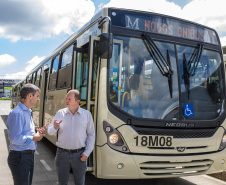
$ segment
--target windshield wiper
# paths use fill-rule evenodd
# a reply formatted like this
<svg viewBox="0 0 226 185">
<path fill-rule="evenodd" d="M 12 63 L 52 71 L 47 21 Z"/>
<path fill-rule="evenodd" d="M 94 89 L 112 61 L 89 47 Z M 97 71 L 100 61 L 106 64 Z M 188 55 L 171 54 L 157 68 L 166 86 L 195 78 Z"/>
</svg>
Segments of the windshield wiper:
<svg viewBox="0 0 226 185">
<path fill-rule="evenodd" d="M 182 77 L 184 80 L 185 87 L 187 91 L 188 95 L 188 99 L 189 99 L 190 91 L 190 77 L 195 75 L 196 70 L 200 60 L 202 53 L 203 49 L 203 45 L 202 43 L 197 45 L 199 47 L 194 49 L 192 54 L 188 62 L 187 63 L 186 57 L 184 52 L 183 55 L 183 75 Z"/>
<path fill-rule="evenodd" d="M 162 75 L 167 77 L 168 79 L 169 88 L 171 99 L 172 97 L 172 79 L 173 71 L 171 67 L 170 56 L 169 57 L 169 52 L 167 49 L 167 59 L 166 61 L 161 52 L 156 45 L 152 39 L 145 33 L 141 35 L 142 37 L 142 39 L 150 55 L 153 59 L 155 63 L 159 69 Z"/>
<path fill-rule="evenodd" d="M 188 94 L 188 98 L 189 100 L 190 90 L 189 92 L 190 86 L 190 74 L 188 69 L 188 65 L 186 59 L 185 53 L 183 53 L 183 74 L 182 78 L 184 79 L 185 88 Z"/>
</svg>

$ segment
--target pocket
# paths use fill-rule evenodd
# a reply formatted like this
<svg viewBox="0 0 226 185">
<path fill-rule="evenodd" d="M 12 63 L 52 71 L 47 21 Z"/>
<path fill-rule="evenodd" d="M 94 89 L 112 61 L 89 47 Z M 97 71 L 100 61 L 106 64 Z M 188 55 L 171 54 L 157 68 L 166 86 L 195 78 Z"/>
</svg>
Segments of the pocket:
<svg viewBox="0 0 226 185">
<path fill-rule="evenodd" d="M 9 167 L 10 166 L 18 166 L 20 164 L 21 160 L 21 155 L 18 151 L 18 153 L 9 153 L 8 160 Z"/>
<path fill-rule="evenodd" d="M 62 149 L 58 148 L 57 147 L 56 156 L 59 155 L 61 155 L 64 151 Z"/>
<path fill-rule="evenodd" d="M 55 159 L 56 162 L 60 157 L 61 159 L 64 152 L 62 149 L 57 148 Z"/>
</svg>

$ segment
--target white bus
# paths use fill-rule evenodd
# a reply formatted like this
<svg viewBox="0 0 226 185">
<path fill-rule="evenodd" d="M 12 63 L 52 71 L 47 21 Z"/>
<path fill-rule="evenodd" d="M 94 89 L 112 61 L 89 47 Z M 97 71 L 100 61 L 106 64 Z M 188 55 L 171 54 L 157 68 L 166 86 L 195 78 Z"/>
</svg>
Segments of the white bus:
<svg viewBox="0 0 226 185">
<path fill-rule="evenodd" d="M 65 107 L 65 96 L 69 89 L 78 89 L 82 95 L 81 107 L 92 112 L 96 133 L 96 141 L 93 153 L 89 158 L 87 170 L 92 172 L 97 178 L 121 179 L 158 178 L 217 173 L 226 170 L 225 93 L 225 78 L 223 58 L 219 38 L 215 30 L 189 21 L 154 13 L 114 8 L 105 8 L 100 11 L 87 23 L 77 31 L 34 69 L 28 75 L 25 80 L 15 86 L 14 91 L 18 93 L 22 83 L 32 83 L 41 88 L 41 96 L 39 105 L 33 109 L 33 117 L 37 127 L 50 124 L 56 112 L 60 109 Z M 46 132 L 46 138 L 55 143 L 58 136 L 49 136 Z"/>
<path fill-rule="evenodd" d="M 226 62 L 226 46 L 222 46 L 223 58 L 224 62 Z"/>
</svg>

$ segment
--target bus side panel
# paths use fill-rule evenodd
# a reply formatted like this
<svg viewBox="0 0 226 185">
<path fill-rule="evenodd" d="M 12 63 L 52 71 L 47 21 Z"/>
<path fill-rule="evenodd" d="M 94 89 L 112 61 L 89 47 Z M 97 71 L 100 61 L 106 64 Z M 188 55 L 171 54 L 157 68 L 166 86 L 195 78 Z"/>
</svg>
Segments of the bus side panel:
<svg viewBox="0 0 226 185">
<path fill-rule="evenodd" d="M 68 89 L 60 89 L 62 90 L 48 91 L 46 93 L 45 109 L 44 118 L 44 124 L 50 125 L 54 117 L 58 110 L 65 108 L 65 99 L 67 92 Z M 47 139 L 53 143 L 54 144 L 56 144 L 57 138 L 57 134 L 56 134 L 53 136 L 48 135 L 47 130 L 45 134 L 45 135 Z"/>
<path fill-rule="evenodd" d="M 11 99 L 11 109 L 15 108 L 17 106 L 18 102 L 17 103 L 18 99 L 17 101 L 18 97 L 17 89 L 13 88 L 13 93 Z M 16 90 L 16 91 L 15 92 L 15 90 Z"/>
<path fill-rule="evenodd" d="M 32 109 L 32 113 L 33 121 L 35 125 L 35 127 L 36 129 L 40 127 L 39 123 L 40 109 L 40 101 L 38 101 L 37 106 L 33 108 Z"/>
</svg>

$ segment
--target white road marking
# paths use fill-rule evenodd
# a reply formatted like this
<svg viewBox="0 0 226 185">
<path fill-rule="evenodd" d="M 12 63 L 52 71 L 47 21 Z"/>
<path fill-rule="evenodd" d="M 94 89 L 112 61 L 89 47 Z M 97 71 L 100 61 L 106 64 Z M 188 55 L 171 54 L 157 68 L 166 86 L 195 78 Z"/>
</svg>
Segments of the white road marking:
<svg viewBox="0 0 226 185">
<path fill-rule="evenodd" d="M 44 161 L 46 160 L 41 160 L 39 161 L 43 164 L 47 171 L 52 171 L 52 170 L 49 165 Z"/>
<path fill-rule="evenodd" d="M 36 149 L 35 151 L 35 154 L 38 155 L 39 155 L 39 153 Z"/>
<path fill-rule="evenodd" d="M 207 175 L 204 175 L 205 177 L 216 181 L 223 184 L 226 184 L 226 182 L 222 180 L 220 180 L 211 176 Z"/>
</svg>

